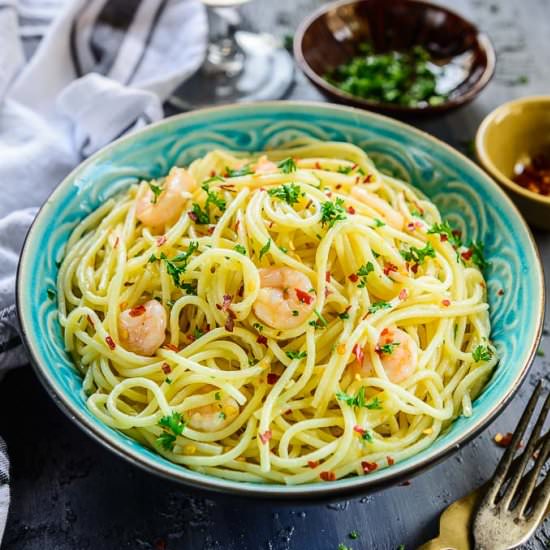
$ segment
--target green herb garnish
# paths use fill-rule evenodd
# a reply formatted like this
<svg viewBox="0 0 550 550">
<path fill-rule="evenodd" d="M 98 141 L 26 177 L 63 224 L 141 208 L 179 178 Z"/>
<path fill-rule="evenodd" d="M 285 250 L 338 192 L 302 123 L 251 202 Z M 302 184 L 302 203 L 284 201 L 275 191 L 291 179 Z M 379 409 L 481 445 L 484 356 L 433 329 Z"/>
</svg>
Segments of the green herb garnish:
<svg viewBox="0 0 550 550">
<path fill-rule="evenodd" d="M 357 272 L 357 275 L 362 278 L 361 279 L 358 285 L 359 288 L 365 288 L 367 285 L 367 278 L 369 274 L 370 273 L 374 271 L 374 267 L 373 263 L 369 261 L 365 264 L 361 266 Z"/>
<path fill-rule="evenodd" d="M 163 190 L 162 187 L 158 186 L 151 182 L 148 182 L 148 185 L 153 194 L 153 196 L 150 202 L 153 204 L 156 204 L 159 197 Z"/>
<path fill-rule="evenodd" d="M 260 249 L 259 256 L 260 260 L 269 250 L 271 245 L 271 239 L 268 239 L 268 240 L 264 246 Z"/>
<path fill-rule="evenodd" d="M 472 251 L 471 261 L 482 271 L 488 267 L 489 267 L 489 262 L 486 261 L 484 257 L 484 247 L 483 243 L 476 241 L 471 241 L 467 247 Z"/>
<path fill-rule="evenodd" d="M 231 169 L 227 167 L 226 166 L 226 171 L 227 177 L 236 177 L 248 175 L 252 174 L 252 169 L 250 164 L 249 164 L 237 169 Z"/>
<path fill-rule="evenodd" d="M 183 288 L 180 278 L 186 269 L 191 256 L 198 248 L 198 242 L 192 240 L 186 252 L 180 254 L 169 260 L 164 253 L 161 252 L 160 259 L 164 261 L 166 265 L 168 274 L 172 277 L 175 286 L 179 288 Z"/>
<path fill-rule="evenodd" d="M 283 173 L 288 174 L 292 172 L 296 171 L 297 167 L 295 162 L 292 158 L 288 158 L 283 160 L 278 163 L 277 166 Z"/>
<path fill-rule="evenodd" d="M 166 450 L 173 450 L 176 437 L 182 434 L 185 427 L 185 422 L 180 412 L 175 411 L 170 415 L 164 416 L 158 421 L 158 425 L 162 427 L 163 431 L 156 441 L 161 446 Z"/>
<path fill-rule="evenodd" d="M 447 240 L 456 248 L 462 246 L 462 241 L 459 232 L 453 229 L 447 221 L 440 223 L 435 223 L 428 229 L 427 234 L 434 234 L 445 235 Z"/>
<path fill-rule="evenodd" d="M 386 224 L 379 219 L 378 218 L 374 218 L 375 227 L 377 228 L 385 226 Z"/>
<path fill-rule="evenodd" d="M 245 247 L 239 244 L 237 244 L 236 246 L 235 244 L 234 250 L 238 252 L 243 255 L 247 255 L 247 252 Z"/>
<path fill-rule="evenodd" d="M 293 359 L 302 359 L 306 357 L 307 356 L 307 352 L 303 351 L 301 352 L 295 351 L 287 351 L 286 354 L 288 358 Z"/>
<path fill-rule="evenodd" d="M 300 186 L 292 183 L 293 184 L 284 184 L 280 186 L 272 188 L 268 190 L 268 194 L 273 197 L 283 200 L 292 206 L 299 201 L 301 197 L 306 194 L 301 190 Z"/>
<path fill-rule="evenodd" d="M 479 362 L 483 361 L 486 362 L 490 360 L 493 356 L 493 352 L 488 346 L 484 345 L 479 345 L 472 351 L 472 356 L 475 362 Z"/>
<path fill-rule="evenodd" d="M 384 301 L 380 301 L 372 304 L 368 309 L 369 313 L 374 313 L 380 310 L 385 309 L 391 308 L 393 306 L 389 303 Z"/>
<path fill-rule="evenodd" d="M 343 320 L 345 320 L 349 319 L 349 313 L 345 312 L 338 314 L 338 317 Z"/>
<path fill-rule="evenodd" d="M 400 345 L 400 343 L 398 342 L 391 342 L 393 343 L 388 343 L 377 347 L 377 351 L 380 353 L 385 354 L 392 354 L 395 348 L 396 347 Z"/>
<path fill-rule="evenodd" d="M 422 248 L 411 247 L 407 250 L 402 250 L 400 251 L 403 258 L 407 261 L 411 261 L 417 264 L 421 264 L 425 261 L 426 257 L 434 257 L 435 259 L 436 254 L 431 244 L 432 243 L 428 243 Z"/>
<path fill-rule="evenodd" d="M 344 200 L 338 197 L 335 202 L 328 201 L 321 203 L 321 225 L 323 226 L 327 223 L 329 228 L 332 228 L 337 221 L 341 221 L 347 218 L 343 204 L 344 204 Z"/>
</svg>

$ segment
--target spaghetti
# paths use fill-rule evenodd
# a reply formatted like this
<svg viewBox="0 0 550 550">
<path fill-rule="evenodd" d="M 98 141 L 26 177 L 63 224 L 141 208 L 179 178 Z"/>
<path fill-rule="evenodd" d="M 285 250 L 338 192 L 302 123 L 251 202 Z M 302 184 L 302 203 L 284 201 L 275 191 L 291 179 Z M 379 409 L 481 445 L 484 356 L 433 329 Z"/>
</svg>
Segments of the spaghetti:
<svg viewBox="0 0 550 550">
<path fill-rule="evenodd" d="M 498 359 L 489 341 L 490 329 L 481 244 L 467 243 L 442 219 L 436 207 L 408 184 L 381 173 L 361 149 L 345 143 L 313 142 L 248 157 L 215 149 L 186 168 L 173 168 L 166 177 L 137 185 L 108 201 L 82 221 L 70 237 L 58 279 L 59 317 L 67 348 L 82 374 L 88 407 L 100 420 L 153 448 L 169 460 L 201 472 L 233 480 L 295 484 L 366 474 L 404 459 L 429 446 L 457 416 L 471 414 L 473 399 L 479 394 Z"/>
</svg>

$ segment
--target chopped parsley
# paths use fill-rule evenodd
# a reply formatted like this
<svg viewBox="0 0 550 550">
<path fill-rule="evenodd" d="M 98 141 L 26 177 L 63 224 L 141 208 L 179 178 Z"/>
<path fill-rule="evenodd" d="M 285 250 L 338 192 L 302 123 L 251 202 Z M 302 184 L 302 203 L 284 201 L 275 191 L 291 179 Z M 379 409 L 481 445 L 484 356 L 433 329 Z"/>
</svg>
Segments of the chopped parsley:
<svg viewBox="0 0 550 550">
<path fill-rule="evenodd" d="M 224 212 L 226 207 L 226 201 L 219 195 L 215 192 L 211 191 L 208 182 L 211 180 L 208 180 L 203 183 L 201 187 L 208 194 L 203 208 L 197 203 L 192 203 L 192 219 L 198 224 L 205 225 L 210 223 L 210 204 L 214 205 L 222 212 Z"/>
<path fill-rule="evenodd" d="M 192 218 L 194 222 L 200 225 L 206 225 L 210 223 L 210 218 L 209 213 L 205 208 L 204 211 L 198 203 L 193 203 L 191 211 L 193 215 Z"/>
<path fill-rule="evenodd" d="M 440 223 L 435 223 L 428 229 L 427 234 L 434 234 L 445 235 L 447 240 L 456 248 L 462 246 L 462 242 L 459 231 L 453 229 L 447 221 Z"/>
<path fill-rule="evenodd" d="M 179 288 L 183 288 L 179 278 L 186 270 L 189 260 L 192 255 L 198 248 L 198 242 L 192 240 L 186 252 L 180 254 L 169 260 L 164 253 L 161 253 L 160 258 L 161 260 L 165 261 L 168 273 L 172 278 L 175 286 Z"/>
<path fill-rule="evenodd" d="M 204 331 L 203 331 L 197 327 L 195 327 L 193 335 L 195 339 L 199 339 L 200 338 L 205 334 Z"/>
<path fill-rule="evenodd" d="M 362 441 L 371 442 L 373 441 L 373 437 L 371 433 L 367 430 L 365 430 L 360 436 Z"/>
<path fill-rule="evenodd" d="M 162 187 L 158 186 L 151 182 L 148 182 L 148 185 L 153 194 L 153 196 L 150 202 L 153 204 L 156 204 L 159 197 L 163 190 Z"/>
<path fill-rule="evenodd" d="M 221 393 L 218 391 L 217 391 L 214 396 L 217 401 L 221 400 Z"/>
<path fill-rule="evenodd" d="M 489 262 L 486 261 L 484 257 L 484 247 L 483 243 L 476 241 L 471 241 L 468 246 L 469 250 L 471 250 L 472 254 L 471 261 L 482 271 L 489 266 Z"/>
<path fill-rule="evenodd" d="M 486 362 L 490 360 L 493 355 L 493 351 L 489 347 L 485 345 L 479 345 L 472 351 L 472 356 L 475 362 L 479 362 L 483 361 Z"/>
<path fill-rule="evenodd" d="M 356 407 L 360 408 L 363 407 L 367 407 L 367 404 L 365 396 L 365 388 L 363 385 L 354 396 L 350 396 L 344 392 L 337 392 L 336 397 L 338 400 L 343 401 L 348 405 L 352 407 Z"/>
<path fill-rule="evenodd" d="M 148 262 L 149 263 L 153 263 L 158 260 L 160 259 L 156 257 L 155 254 L 153 254 L 149 257 Z"/>
<path fill-rule="evenodd" d="M 385 354 L 392 354 L 395 348 L 396 347 L 400 345 L 400 343 L 398 342 L 391 342 L 393 343 L 388 343 L 377 347 L 377 351 L 380 353 Z"/>
<path fill-rule="evenodd" d="M 345 212 L 344 204 L 344 200 L 340 198 L 336 198 L 335 202 L 328 201 L 321 203 L 321 224 L 323 227 L 326 223 L 331 229 L 337 221 L 341 221 L 347 219 Z"/>
<path fill-rule="evenodd" d="M 223 182 L 225 181 L 223 177 L 219 176 L 216 175 L 216 176 L 209 177 L 208 179 L 204 180 L 202 184 L 203 186 L 218 181 Z"/>
<path fill-rule="evenodd" d="M 314 322 L 317 324 L 312 326 L 321 326 L 325 327 L 329 324 L 328 323 L 321 313 L 318 312 L 317 309 L 314 309 L 314 313 L 317 317 L 317 320 Z"/>
<path fill-rule="evenodd" d="M 163 431 L 156 441 L 158 445 L 162 446 L 166 450 L 173 450 L 176 437 L 182 434 L 185 427 L 185 422 L 180 412 L 175 411 L 170 415 L 164 416 L 158 421 L 158 425 L 162 427 Z"/>
<path fill-rule="evenodd" d="M 247 252 L 245 247 L 239 244 L 237 244 L 236 246 L 235 244 L 234 250 L 238 252 L 243 255 L 247 255 Z"/>
<path fill-rule="evenodd" d="M 357 275 L 362 278 L 361 279 L 358 285 L 359 288 L 365 288 L 367 285 L 367 280 L 368 274 L 374 271 L 374 267 L 373 263 L 369 261 L 365 264 L 361 266 L 357 272 Z"/>
<path fill-rule="evenodd" d="M 180 283 L 179 287 L 186 292 L 187 295 L 197 295 L 197 287 L 196 283 Z"/>
<path fill-rule="evenodd" d="M 337 167 L 337 172 L 342 174 L 346 175 L 353 171 L 355 167 L 354 165 L 350 166 L 342 166 L 344 165 Z"/>
<path fill-rule="evenodd" d="M 283 160 L 278 163 L 277 166 L 283 173 L 288 174 L 292 172 L 295 172 L 297 168 L 295 161 L 291 158 L 290 157 L 288 158 Z"/>
<path fill-rule="evenodd" d="M 426 257 L 431 257 L 435 258 L 436 254 L 431 244 L 432 243 L 428 243 L 422 248 L 411 247 L 407 250 L 401 250 L 401 254 L 403 258 L 407 261 L 411 261 L 421 265 L 425 261 Z"/>
<path fill-rule="evenodd" d="M 284 253 L 286 254 L 288 253 L 288 249 L 285 247 L 277 245 L 279 249 L 280 250 Z"/>
<path fill-rule="evenodd" d="M 253 324 L 253 327 L 260 332 L 262 332 L 264 327 L 259 322 L 258 324 L 257 322 Z"/>
<path fill-rule="evenodd" d="M 284 184 L 280 186 L 272 188 L 268 190 L 268 194 L 273 197 L 283 200 L 292 206 L 301 200 L 299 199 L 306 194 L 301 190 L 300 185 L 293 184 Z"/>
<path fill-rule="evenodd" d="M 338 317 L 343 320 L 345 320 L 349 319 L 349 314 L 348 312 L 345 312 L 338 314 Z"/>
<path fill-rule="evenodd" d="M 384 301 L 380 301 L 372 304 L 368 309 L 369 313 L 374 313 L 383 309 L 387 309 L 392 307 L 393 306 L 389 303 Z"/>
<path fill-rule="evenodd" d="M 207 199 L 205 205 L 205 209 L 209 210 L 208 209 L 210 204 L 214 204 L 221 212 L 225 211 L 226 205 L 226 201 L 215 192 L 210 191 L 209 184 L 205 182 L 201 187 L 207 194 Z"/>
<path fill-rule="evenodd" d="M 374 397 L 372 401 L 365 406 L 369 410 L 382 410 L 382 406 L 378 397 Z"/>
<path fill-rule="evenodd" d="M 248 164 L 240 168 L 234 169 L 227 168 L 226 166 L 226 171 L 227 177 L 236 177 L 248 175 L 252 174 L 252 169 L 250 164 Z"/>
<path fill-rule="evenodd" d="M 386 224 L 379 219 L 377 218 L 375 218 L 374 220 L 375 226 L 373 226 L 377 228 L 385 226 Z"/>
<path fill-rule="evenodd" d="M 302 359 L 306 357 L 307 356 L 307 352 L 303 351 L 301 352 L 295 351 L 287 351 L 286 354 L 288 358 L 293 359 Z"/>
<path fill-rule="evenodd" d="M 268 240 L 264 246 L 260 249 L 259 256 L 260 260 L 269 250 L 271 245 L 271 239 L 268 239 Z"/>
<path fill-rule="evenodd" d="M 223 411 L 219 413 L 219 418 L 223 420 L 227 417 L 226 416 L 225 411 L 224 413 Z"/>
</svg>

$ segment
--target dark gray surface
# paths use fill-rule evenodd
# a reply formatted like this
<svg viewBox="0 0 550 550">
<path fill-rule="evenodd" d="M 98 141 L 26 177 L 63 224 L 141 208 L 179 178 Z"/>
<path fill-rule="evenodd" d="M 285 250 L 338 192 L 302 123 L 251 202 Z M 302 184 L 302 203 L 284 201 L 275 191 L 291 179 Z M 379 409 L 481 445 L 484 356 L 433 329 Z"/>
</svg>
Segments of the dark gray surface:
<svg viewBox="0 0 550 550">
<path fill-rule="evenodd" d="M 9 445 L 12 462 L 12 505 L 2 548 L 6 550 L 83 549 L 187 550 L 204 549 L 243 550 L 336 550 L 341 542 L 356 549 L 394 550 L 402 543 L 409 550 L 436 534 L 438 516 L 448 504 L 472 490 L 490 476 L 502 451 L 491 441 L 495 433 L 512 430 L 537 380 L 542 376 L 550 379 L 550 338 L 543 337 L 542 345 L 547 357 L 538 357 L 518 395 L 493 425 L 453 457 L 413 480 L 411 485 L 396 487 L 372 496 L 330 505 L 286 506 L 192 493 L 179 486 L 144 473 L 116 458 L 81 433 L 51 402 L 28 367 L 12 373 L 0 386 L 0 431 Z M 515 97 L 537 93 L 550 93 L 550 0 L 506 1 L 467 0 L 452 2 L 446 2 L 474 21 L 491 36 L 498 50 L 498 69 L 494 80 L 475 103 L 443 118 L 416 124 L 464 151 L 483 116 L 499 103 Z M 258 0 L 245 8 L 248 18 L 256 27 L 283 35 L 295 27 L 301 17 L 320 2 L 313 0 Z M 322 99 L 300 76 L 289 98 Z M 526 548 L 549 548 L 550 525 L 542 527 Z M 545 264 L 550 262 L 550 234 L 535 233 Z M 347 537 L 353 529 L 361 535 L 354 541 Z M 517 84 L 523 75 L 529 76 L 529 84 Z"/>
</svg>

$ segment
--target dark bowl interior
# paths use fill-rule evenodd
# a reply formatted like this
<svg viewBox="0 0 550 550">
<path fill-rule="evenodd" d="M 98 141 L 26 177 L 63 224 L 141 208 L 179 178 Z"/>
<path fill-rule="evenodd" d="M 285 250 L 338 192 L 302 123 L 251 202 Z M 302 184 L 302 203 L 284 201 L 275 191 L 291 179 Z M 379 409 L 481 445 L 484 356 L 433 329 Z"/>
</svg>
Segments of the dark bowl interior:
<svg viewBox="0 0 550 550">
<path fill-rule="evenodd" d="M 448 9 L 418 0 L 345 0 L 326 5 L 303 22 L 297 32 L 294 41 L 294 51 L 297 62 L 308 78 L 328 97 L 342 103 L 387 113 L 399 115 L 442 112 L 455 108 L 472 100 L 486 85 L 494 74 L 495 54 L 489 39 L 472 24 Z M 429 51 L 435 64 L 445 68 L 444 74 L 439 81 L 440 91 L 447 95 L 447 100 L 441 104 L 432 106 L 409 107 L 367 100 L 349 94 L 328 83 L 322 76 L 359 53 L 359 44 L 370 41 L 377 53 L 392 50 L 407 50 L 416 45 L 422 45 Z"/>
</svg>

